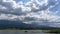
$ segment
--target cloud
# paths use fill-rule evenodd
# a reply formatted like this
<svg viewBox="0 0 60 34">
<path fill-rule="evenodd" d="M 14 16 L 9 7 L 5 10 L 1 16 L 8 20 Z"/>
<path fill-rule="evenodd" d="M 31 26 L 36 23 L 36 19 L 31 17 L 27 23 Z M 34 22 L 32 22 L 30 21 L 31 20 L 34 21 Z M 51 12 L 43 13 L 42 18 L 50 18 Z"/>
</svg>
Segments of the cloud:
<svg viewBox="0 0 60 34">
<path fill-rule="evenodd" d="M 53 11 L 50 11 L 51 8 L 55 7 L 56 5 L 59 5 L 57 4 L 57 0 L 43 0 L 42 2 L 41 0 L 31 0 L 31 1 L 26 2 L 25 4 L 24 2 L 21 1 L 20 2 L 17 2 L 13 0 L 0 0 L 0 21 L 1 19 L 6 19 L 6 20 L 19 20 L 22 21 L 23 23 L 26 23 L 26 24 L 32 24 L 32 23 L 44 23 L 47 22 L 47 23 L 52 23 L 52 22 L 60 22 L 60 16 L 56 16 L 56 15 L 50 15 L 53 14 Z M 56 14 L 55 12 L 54 14 Z M 39 12 L 37 13 L 37 12 Z M 39 13 L 39 14 L 38 14 Z"/>
</svg>

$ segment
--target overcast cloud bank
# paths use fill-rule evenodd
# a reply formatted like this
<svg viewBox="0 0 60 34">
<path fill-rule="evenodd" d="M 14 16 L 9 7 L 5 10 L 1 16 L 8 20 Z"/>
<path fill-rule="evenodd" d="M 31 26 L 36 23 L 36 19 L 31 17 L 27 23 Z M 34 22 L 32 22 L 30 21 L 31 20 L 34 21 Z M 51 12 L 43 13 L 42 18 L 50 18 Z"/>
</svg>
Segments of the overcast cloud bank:
<svg viewBox="0 0 60 34">
<path fill-rule="evenodd" d="M 60 16 L 55 15 L 60 11 L 56 10 L 54 13 L 53 10 L 50 10 L 55 7 L 60 3 L 58 1 L 60 0 L 42 0 L 44 1 L 40 0 L 32 0 L 28 2 L 24 3 L 23 1 L 17 2 L 13 0 L 0 0 L 0 20 L 3 20 L 1 19 L 6 20 L 4 19 L 9 20 L 18 20 L 22 21 L 22 22 L 27 24 L 38 23 L 38 24 L 41 23 L 45 23 L 46 22 L 47 23 L 52 23 L 53 25 L 53 22 L 59 23 L 60 21 Z M 52 24 L 50 24 L 50 25 L 51 25 Z M 60 27 L 60 26 L 59 25 L 59 27 Z"/>
</svg>

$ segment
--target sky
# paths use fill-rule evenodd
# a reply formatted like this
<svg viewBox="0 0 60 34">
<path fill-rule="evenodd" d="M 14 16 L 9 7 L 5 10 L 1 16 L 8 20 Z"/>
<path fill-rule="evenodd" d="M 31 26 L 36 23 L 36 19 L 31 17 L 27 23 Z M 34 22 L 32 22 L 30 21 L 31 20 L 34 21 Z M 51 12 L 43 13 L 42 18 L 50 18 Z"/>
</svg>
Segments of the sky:
<svg viewBox="0 0 60 34">
<path fill-rule="evenodd" d="M 21 21 L 26 24 L 30 24 L 35 23 L 39 25 L 47 25 L 53 27 L 60 27 L 60 0 L 0 0 L 0 20 L 12 20 L 16 21 L 14 20 L 18 21 L 17 20 Z"/>
</svg>

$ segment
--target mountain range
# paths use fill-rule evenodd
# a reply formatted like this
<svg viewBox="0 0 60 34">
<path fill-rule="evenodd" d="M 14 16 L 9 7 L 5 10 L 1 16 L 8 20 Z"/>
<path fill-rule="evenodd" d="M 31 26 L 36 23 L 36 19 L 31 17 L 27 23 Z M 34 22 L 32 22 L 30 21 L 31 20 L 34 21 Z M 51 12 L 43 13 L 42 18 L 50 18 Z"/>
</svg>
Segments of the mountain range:
<svg viewBox="0 0 60 34">
<path fill-rule="evenodd" d="M 23 21 L 16 21 L 4 20 L 0 20 L 0 27 L 4 27 L 4 28 L 8 27 L 12 27 L 23 28 L 37 28 L 48 29 L 53 29 L 57 27 L 52 27 L 45 25 L 38 25 L 34 23 L 32 24 L 26 24 L 21 22 Z"/>
</svg>

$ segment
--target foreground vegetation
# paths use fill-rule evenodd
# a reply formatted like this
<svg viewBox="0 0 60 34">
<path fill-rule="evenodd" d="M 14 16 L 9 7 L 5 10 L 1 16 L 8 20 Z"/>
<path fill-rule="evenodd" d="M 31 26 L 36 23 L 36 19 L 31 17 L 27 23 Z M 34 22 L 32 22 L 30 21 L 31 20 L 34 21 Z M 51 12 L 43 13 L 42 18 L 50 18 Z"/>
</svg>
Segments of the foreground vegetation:
<svg viewBox="0 0 60 34">
<path fill-rule="evenodd" d="M 60 29 L 54 29 L 52 30 L 48 30 L 48 33 L 60 33 Z"/>
</svg>

